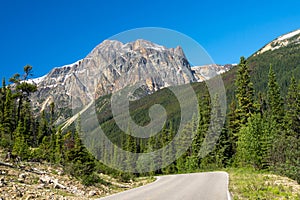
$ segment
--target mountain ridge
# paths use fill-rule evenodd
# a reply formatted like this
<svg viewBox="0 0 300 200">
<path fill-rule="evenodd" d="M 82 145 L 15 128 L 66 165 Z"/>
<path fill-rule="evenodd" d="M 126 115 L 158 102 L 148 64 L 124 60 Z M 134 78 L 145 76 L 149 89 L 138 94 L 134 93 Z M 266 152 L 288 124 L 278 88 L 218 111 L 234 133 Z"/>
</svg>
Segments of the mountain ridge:
<svg viewBox="0 0 300 200">
<path fill-rule="evenodd" d="M 270 50 L 273 51 L 282 47 L 284 47 L 293 44 L 300 44 L 300 29 L 299 29 L 292 31 L 288 33 L 282 35 L 276 38 L 269 43 L 264 46 L 252 55 L 254 56 L 258 55 Z"/>
</svg>

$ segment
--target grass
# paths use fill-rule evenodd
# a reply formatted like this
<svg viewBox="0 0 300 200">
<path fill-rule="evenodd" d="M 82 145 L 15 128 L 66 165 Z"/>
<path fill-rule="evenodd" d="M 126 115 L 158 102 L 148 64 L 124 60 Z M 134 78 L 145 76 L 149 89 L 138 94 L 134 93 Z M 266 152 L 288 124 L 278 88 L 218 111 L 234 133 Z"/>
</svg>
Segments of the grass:
<svg viewBox="0 0 300 200">
<path fill-rule="evenodd" d="M 99 177 L 103 180 L 111 184 L 107 185 L 101 185 L 101 186 L 105 192 L 98 197 L 101 197 L 108 196 L 113 194 L 121 192 L 148 184 L 153 182 L 157 179 L 156 178 L 151 176 L 141 177 L 135 177 L 134 179 L 127 182 L 123 182 L 108 175 L 104 174 L 99 174 Z"/>
<path fill-rule="evenodd" d="M 245 199 L 256 200 L 254 199 L 261 200 L 266 200 L 281 199 L 279 200 L 287 199 L 291 199 L 300 200 L 300 185 L 295 181 L 288 178 L 272 174 L 268 172 L 258 171 L 252 169 L 248 169 L 243 168 L 239 169 L 231 168 L 226 170 L 229 174 L 230 179 L 229 182 L 229 190 L 232 194 L 233 200 L 241 200 Z"/>
</svg>

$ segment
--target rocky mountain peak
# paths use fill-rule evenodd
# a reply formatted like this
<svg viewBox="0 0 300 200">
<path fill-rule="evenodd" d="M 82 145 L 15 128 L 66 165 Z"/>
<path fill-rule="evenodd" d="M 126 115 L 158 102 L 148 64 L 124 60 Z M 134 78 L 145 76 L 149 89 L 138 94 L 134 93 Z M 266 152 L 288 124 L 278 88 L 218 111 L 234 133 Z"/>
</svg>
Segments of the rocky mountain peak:
<svg viewBox="0 0 300 200">
<path fill-rule="evenodd" d="M 114 40 L 105 40 L 91 51 L 85 58 L 74 63 L 53 69 L 48 74 L 41 78 L 32 81 L 38 85 L 38 90 L 33 96 L 34 107 L 44 110 L 53 100 L 58 108 L 81 108 L 88 104 L 98 97 L 112 93 L 121 89 L 129 85 L 139 83 L 145 95 L 150 94 L 162 88 L 177 85 L 185 84 L 193 82 L 206 80 L 197 72 L 203 72 L 203 70 L 193 70 L 190 65 L 184 53 L 183 49 L 179 46 L 175 48 L 169 48 L 141 39 L 135 41 L 123 44 L 124 43 Z"/>
<path fill-rule="evenodd" d="M 176 55 L 180 55 L 185 57 L 184 51 L 183 50 L 181 46 L 177 46 L 174 50 L 174 52 Z"/>
<path fill-rule="evenodd" d="M 193 74 L 190 64 L 185 56 L 181 47 L 173 49 L 169 49 L 163 46 L 142 39 L 124 44 L 115 40 L 105 40 L 91 51 L 85 58 L 72 64 L 61 67 L 55 68 L 37 82 L 38 90 L 33 97 L 35 106 L 43 108 L 48 104 L 54 101 L 59 108 L 71 107 L 71 102 L 78 107 L 86 105 L 94 99 L 121 89 L 128 85 L 140 82 L 145 85 L 144 90 L 147 95 L 162 88 L 174 85 L 186 84 L 197 80 Z"/>
</svg>

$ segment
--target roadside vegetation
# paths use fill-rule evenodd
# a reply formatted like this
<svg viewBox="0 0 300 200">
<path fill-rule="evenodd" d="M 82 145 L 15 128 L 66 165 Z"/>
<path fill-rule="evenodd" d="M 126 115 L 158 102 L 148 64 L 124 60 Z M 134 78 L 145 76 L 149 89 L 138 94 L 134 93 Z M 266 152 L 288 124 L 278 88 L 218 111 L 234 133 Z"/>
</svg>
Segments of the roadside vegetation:
<svg viewBox="0 0 300 200">
<path fill-rule="evenodd" d="M 225 170 L 229 173 L 230 180 L 229 185 L 229 189 L 233 200 L 243 200 L 254 199 L 267 200 L 271 199 L 278 200 L 276 199 L 285 200 L 292 199 L 297 200 L 295 199 L 300 199 L 300 185 L 295 181 L 289 178 L 273 174 L 267 171 L 259 171 L 249 168 L 230 168 Z"/>
<path fill-rule="evenodd" d="M 143 177 L 124 182 L 117 178 L 101 173 L 95 173 L 95 176 L 99 177 L 99 181 L 90 185 L 85 185 L 77 178 L 67 173 L 62 165 L 49 163 L 45 161 L 41 162 L 37 162 L 21 161 L 17 163 L 15 162 L 5 162 L 5 152 L 0 147 L 0 198 L 3 199 L 47 199 L 45 198 L 53 199 L 84 200 L 102 197 L 147 184 L 148 183 L 154 181 L 154 177 Z"/>
</svg>

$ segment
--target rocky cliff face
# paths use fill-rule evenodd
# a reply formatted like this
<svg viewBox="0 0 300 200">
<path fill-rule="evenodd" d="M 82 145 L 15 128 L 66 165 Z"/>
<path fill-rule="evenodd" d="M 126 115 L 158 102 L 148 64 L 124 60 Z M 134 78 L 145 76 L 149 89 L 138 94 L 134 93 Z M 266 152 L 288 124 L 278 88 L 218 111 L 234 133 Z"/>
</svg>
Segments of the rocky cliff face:
<svg viewBox="0 0 300 200">
<path fill-rule="evenodd" d="M 106 40 L 91 51 L 87 57 L 73 64 L 54 69 L 47 75 L 38 79 L 31 80 L 38 85 L 38 91 L 33 96 L 34 106 L 42 109 L 50 103 L 54 101 L 58 108 L 72 107 L 72 101 L 74 106 L 80 108 L 100 96 L 106 95 L 130 85 L 139 83 L 145 94 L 149 94 L 165 87 L 193 82 L 205 80 L 201 67 L 191 68 L 191 67 L 181 47 L 172 48 L 168 48 L 143 40 L 139 40 L 124 44 L 118 41 Z M 217 71 L 222 72 L 227 69 L 216 65 L 214 67 Z M 207 71 L 209 66 L 204 69 Z"/>
</svg>

